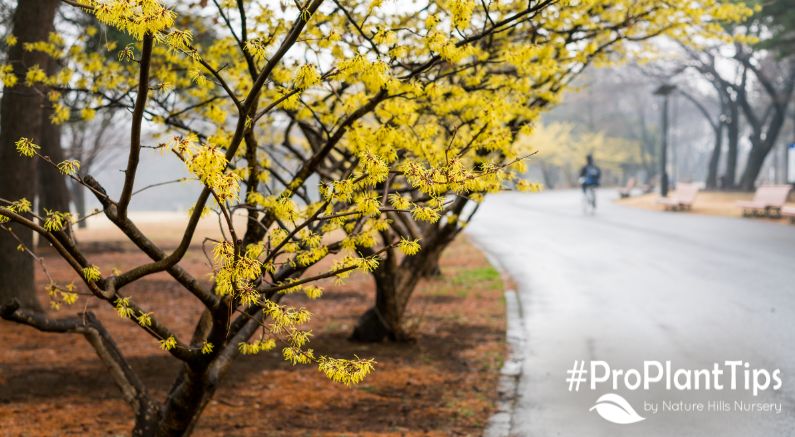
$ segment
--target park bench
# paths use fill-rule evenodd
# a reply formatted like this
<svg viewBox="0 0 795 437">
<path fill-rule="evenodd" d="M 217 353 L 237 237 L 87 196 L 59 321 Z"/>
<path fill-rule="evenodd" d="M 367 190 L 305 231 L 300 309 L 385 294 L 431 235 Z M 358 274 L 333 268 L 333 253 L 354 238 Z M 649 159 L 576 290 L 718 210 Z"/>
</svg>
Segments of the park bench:
<svg viewBox="0 0 795 437">
<path fill-rule="evenodd" d="M 782 207 L 781 212 L 782 216 L 787 217 L 788 217 L 793 224 L 795 224 L 795 207 Z"/>
<path fill-rule="evenodd" d="M 741 209 L 744 217 L 765 215 L 769 217 L 780 217 L 782 213 L 782 209 L 788 197 L 791 187 L 790 185 L 760 185 L 757 189 L 752 200 L 748 201 L 737 201 L 736 204 Z"/>
<path fill-rule="evenodd" d="M 619 191 L 620 198 L 626 198 L 630 197 L 633 189 L 635 188 L 636 184 L 636 178 L 632 177 L 627 180 L 627 181 L 626 185 L 622 188 Z"/>
<path fill-rule="evenodd" d="M 699 185 L 694 183 L 681 183 L 677 185 L 676 190 L 668 197 L 659 198 L 656 203 L 664 205 L 666 210 L 688 210 L 692 209 L 692 205 L 700 189 Z"/>
</svg>

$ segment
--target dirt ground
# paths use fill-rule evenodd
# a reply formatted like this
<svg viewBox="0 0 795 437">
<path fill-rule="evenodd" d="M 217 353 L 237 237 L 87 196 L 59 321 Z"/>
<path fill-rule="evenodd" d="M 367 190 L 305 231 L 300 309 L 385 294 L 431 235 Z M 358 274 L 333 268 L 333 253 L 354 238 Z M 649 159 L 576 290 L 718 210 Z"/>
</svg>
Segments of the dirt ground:
<svg viewBox="0 0 795 437">
<path fill-rule="evenodd" d="M 328 436 L 479 435 L 494 407 L 498 374 L 504 354 L 504 306 L 502 281 L 477 249 L 463 239 L 450 246 L 442 262 L 443 278 L 423 281 L 410 306 L 410 322 L 417 342 L 405 344 L 355 344 L 346 340 L 358 315 L 371 305 L 373 284 L 366 275 L 355 275 L 342 286 L 326 281 L 327 290 L 317 302 L 289 295 L 290 301 L 307 307 L 313 314 L 311 346 L 318 352 L 343 357 L 372 357 L 377 360 L 376 371 L 361 384 L 350 388 L 330 382 L 313 367 L 292 366 L 281 359 L 279 350 L 239 359 L 206 409 L 194 435 L 202 436 Z M 132 428 L 132 412 L 84 337 L 73 334 L 48 334 L 0 320 L 0 436 L 127 435 Z M 178 369 L 178 363 L 159 348 L 159 344 L 130 322 L 119 318 L 109 306 L 81 297 L 76 304 L 51 315 L 70 315 L 86 308 L 95 312 L 118 342 L 122 350 L 151 391 L 162 400 Z M 153 311 L 182 337 L 189 337 L 201 306 L 163 273 L 145 278 L 127 289 L 133 300 Z M 132 266 L 147 261 L 128 244 L 90 241 L 89 259 L 104 271 Z M 44 251 L 48 267 L 56 278 L 67 281 L 75 278 L 52 252 Z M 184 267 L 195 274 L 207 274 L 204 256 L 196 247 L 187 255 Z"/>
<path fill-rule="evenodd" d="M 707 192 L 703 191 L 698 194 L 693 205 L 692 211 L 684 212 L 689 213 L 735 217 L 742 217 L 742 210 L 735 205 L 736 201 L 743 200 L 751 200 L 753 197 L 753 193 L 736 192 Z M 654 192 L 650 194 L 638 195 L 623 199 L 617 199 L 616 203 L 624 205 L 646 209 L 663 211 L 664 207 L 655 202 L 660 196 Z M 756 220 L 764 220 L 783 223 L 789 223 L 789 219 L 761 218 L 753 218 Z M 791 194 L 790 202 L 795 201 L 795 195 Z M 795 206 L 795 203 L 789 203 L 788 206 Z"/>
</svg>

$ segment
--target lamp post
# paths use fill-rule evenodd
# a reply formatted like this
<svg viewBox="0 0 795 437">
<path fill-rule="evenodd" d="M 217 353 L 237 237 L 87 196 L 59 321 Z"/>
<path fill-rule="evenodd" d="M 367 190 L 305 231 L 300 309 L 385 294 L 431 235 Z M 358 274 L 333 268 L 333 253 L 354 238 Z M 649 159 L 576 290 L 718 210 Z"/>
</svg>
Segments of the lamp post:
<svg viewBox="0 0 795 437">
<path fill-rule="evenodd" d="M 670 94 L 676 90 L 676 86 L 672 84 L 662 84 L 652 94 L 663 97 L 661 136 L 660 167 L 660 192 L 661 196 L 666 197 L 668 193 L 669 185 L 669 179 L 667 171 L 668 137 L 669 124 L 668 117 L 669 98 Z"/>
</svg>

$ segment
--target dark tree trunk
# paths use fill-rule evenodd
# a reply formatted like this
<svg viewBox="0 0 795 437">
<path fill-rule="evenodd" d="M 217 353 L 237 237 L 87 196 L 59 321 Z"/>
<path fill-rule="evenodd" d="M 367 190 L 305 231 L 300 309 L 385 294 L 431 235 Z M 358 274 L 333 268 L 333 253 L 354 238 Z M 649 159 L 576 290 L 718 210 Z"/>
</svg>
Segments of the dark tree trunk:
<svg viewBox="0 0 795 437">
<path fill-rule="evenodd" d="M 135 417 L 134 427 L 131 434 L 134 437 L 147 437 L 156 435 L 158 429 L 159 419 L 159 410 L 155 404 L 148 404 L 138 412 Z"/>
<path fill-rule="evenodd" d="M 161 410 L 157 432 L 153 434 L 160 437 L 185 436 L 191 434 L 203 410 L 213 395 L 217 388 L 218 381 L 208 376 L 206 369 L 191 369 L 188 365 L 184 365 L 179 375 L 168 395 L 166 402 Z"/>
<path fill-rule="evenodd" d="M 443 272 L 442 271 L 438 261 L 434 262 L 436 263 L 431 263 L 426 270 L 423 275 L 423 277 L 428 278 L 439 278 L 443 276 Z"/>
<path fill-rule="evenodd" d="M 706 181 L 706 189 L 718 189 L 718 176 L 719 164 L 722 151 L 723 141 L 723 124 L 719 122 L 717 128 L 713 130 L 715 136 L 713 150 L 710 156 Z"/>
<path fill-rule="evenodd" d="M 7 59 L 19 81 L 15 86 L 4 90 L 0 107 L 0 197 L 10 200 L 25 198 L 32 201 L 36 193 L 36 160 L 19 156 L 14 143 L 22 137 L 33 139 L 38 145 L 42 139 L 40 133 L 44 100 L 44 91 L 23 85 L 28 68 L 34 65 L 47 66 L 48 56 L 40 51 L 27 51 L 22 48 L 25 43 L 46 40 L 50 32 L 54 31 L 53 21 L 59 0 L 20 0 L 14 14 L 13 23 L 13 33 L 18 39 L 17 44 L 9 48 Z M 19 242 L 6 232 L 0 232 L 0 303 L 7 303 L 16 298 L 24 308 L 41 309 L 35 294 L 33 260 L 29 255 L 15 250 Z M 32 231 L 12 225 L 14 232 L 26 246 L 31 247 L 33 239 Z"/>
<path fill-rule="evenodd" d="M 764 150 L 762 146 L 754 145 L 749 153 L 744 171 L 740 181 L 739 187 L 741 190 L 750 192 L 755 190 L 755 183 L 767 155 L 767 151 Z"/>
<path fill-rule="evenodd" d="M 773 111 L 773 115 L 769 123 L 764 128 L 766 133 L 763 140 L 760 129 L 752 134 L 751 138 L 752 148 L 749 154 L 743 174 L 740 181 L 740 188 L 745 191 L 753 191 L 758 177 L 766 158 L 775 145 L 786 118 L 787 104 L 785 103 L 776 107 Z M 791 88 L 790 91 L 786 96 L 791 96 Z"/>
<path fill-rule="evenodd" d="M 412 338 L 404 329 L 404 316 L 409 301 L 421 278 L 425 277 L 434 266 L 438 266 L 442 253 L 453 240 L 458 231 L 456 224 L 449 224 L 440 228 L 432 227 L 430 236 L 426 233 L 422 250 L 418 254 L 403 258 L 399 264 L 394 260 L 386 259 L 373 274 L 376 288 L 375 305 L 360 316 L 350 338 L 354 341 L 371 342 L 379 342 L 386 339 L 392 341 L 406 341 Z"/>
<path fill-rule="evenodd" d="M 739 109 L 736 102 L 730 102 L 730 120 L 727 127 L 727 140 L 728 144 L 726 166 L 726 170 L 723 179 L 722 189 L 731 189 L 735 187 L 736 183 L 737 166 L 739 146 L 739 129 L 740 125 L 739 114 Z"/>
<path fill-rule="evenodd" d="M 757 135 L 752 136 L 752 148 L 749 154 L 743 174 L 740 181 L 740 188 L 744 191 L 754 191 L 757 179 L 767 156 L 773 148 L 776 142 L 783 123 L 785 114 L 781 111 L 776 111 L 767 130 L 765 139 L 763 140 Z"/>
<path fill-rule="evenodd" d="M 382 271 L 373 273 L 376 287 L 376 300 L 375 305 L 366 311 L 358 320 L 351 337 L 353 341 L 374 342 L 379 342 L 385 339 L 392 341 L 403 341 L 409 339 L 402 329 L 403 316 L 405 309 L 405 305 L 401 303 L 401 296 L 405 294 L 406 287 L 411 286 L 405 283 L 406 275 L 401 272 L 393 274 L 387 274 Z"/>
</svg>

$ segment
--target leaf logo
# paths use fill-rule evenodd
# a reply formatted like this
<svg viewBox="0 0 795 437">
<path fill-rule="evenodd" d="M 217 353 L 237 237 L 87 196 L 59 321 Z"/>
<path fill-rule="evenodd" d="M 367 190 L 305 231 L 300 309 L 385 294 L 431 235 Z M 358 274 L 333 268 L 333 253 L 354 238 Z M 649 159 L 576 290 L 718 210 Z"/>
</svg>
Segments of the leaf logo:
<svg viewBox="0 0 795 437">
<path fill-rule="evenodd" d="M 610 393 L 602 395 L 596 402 L 595 405 L 590 408 L 589 411 L 595 410 L 604 419 L 610 422 L 618 424 L 631 424 L 645 420 L 645 418 L 639 416 L 630 404 L 622 397 L 616 394 Z"/>
</svg>

